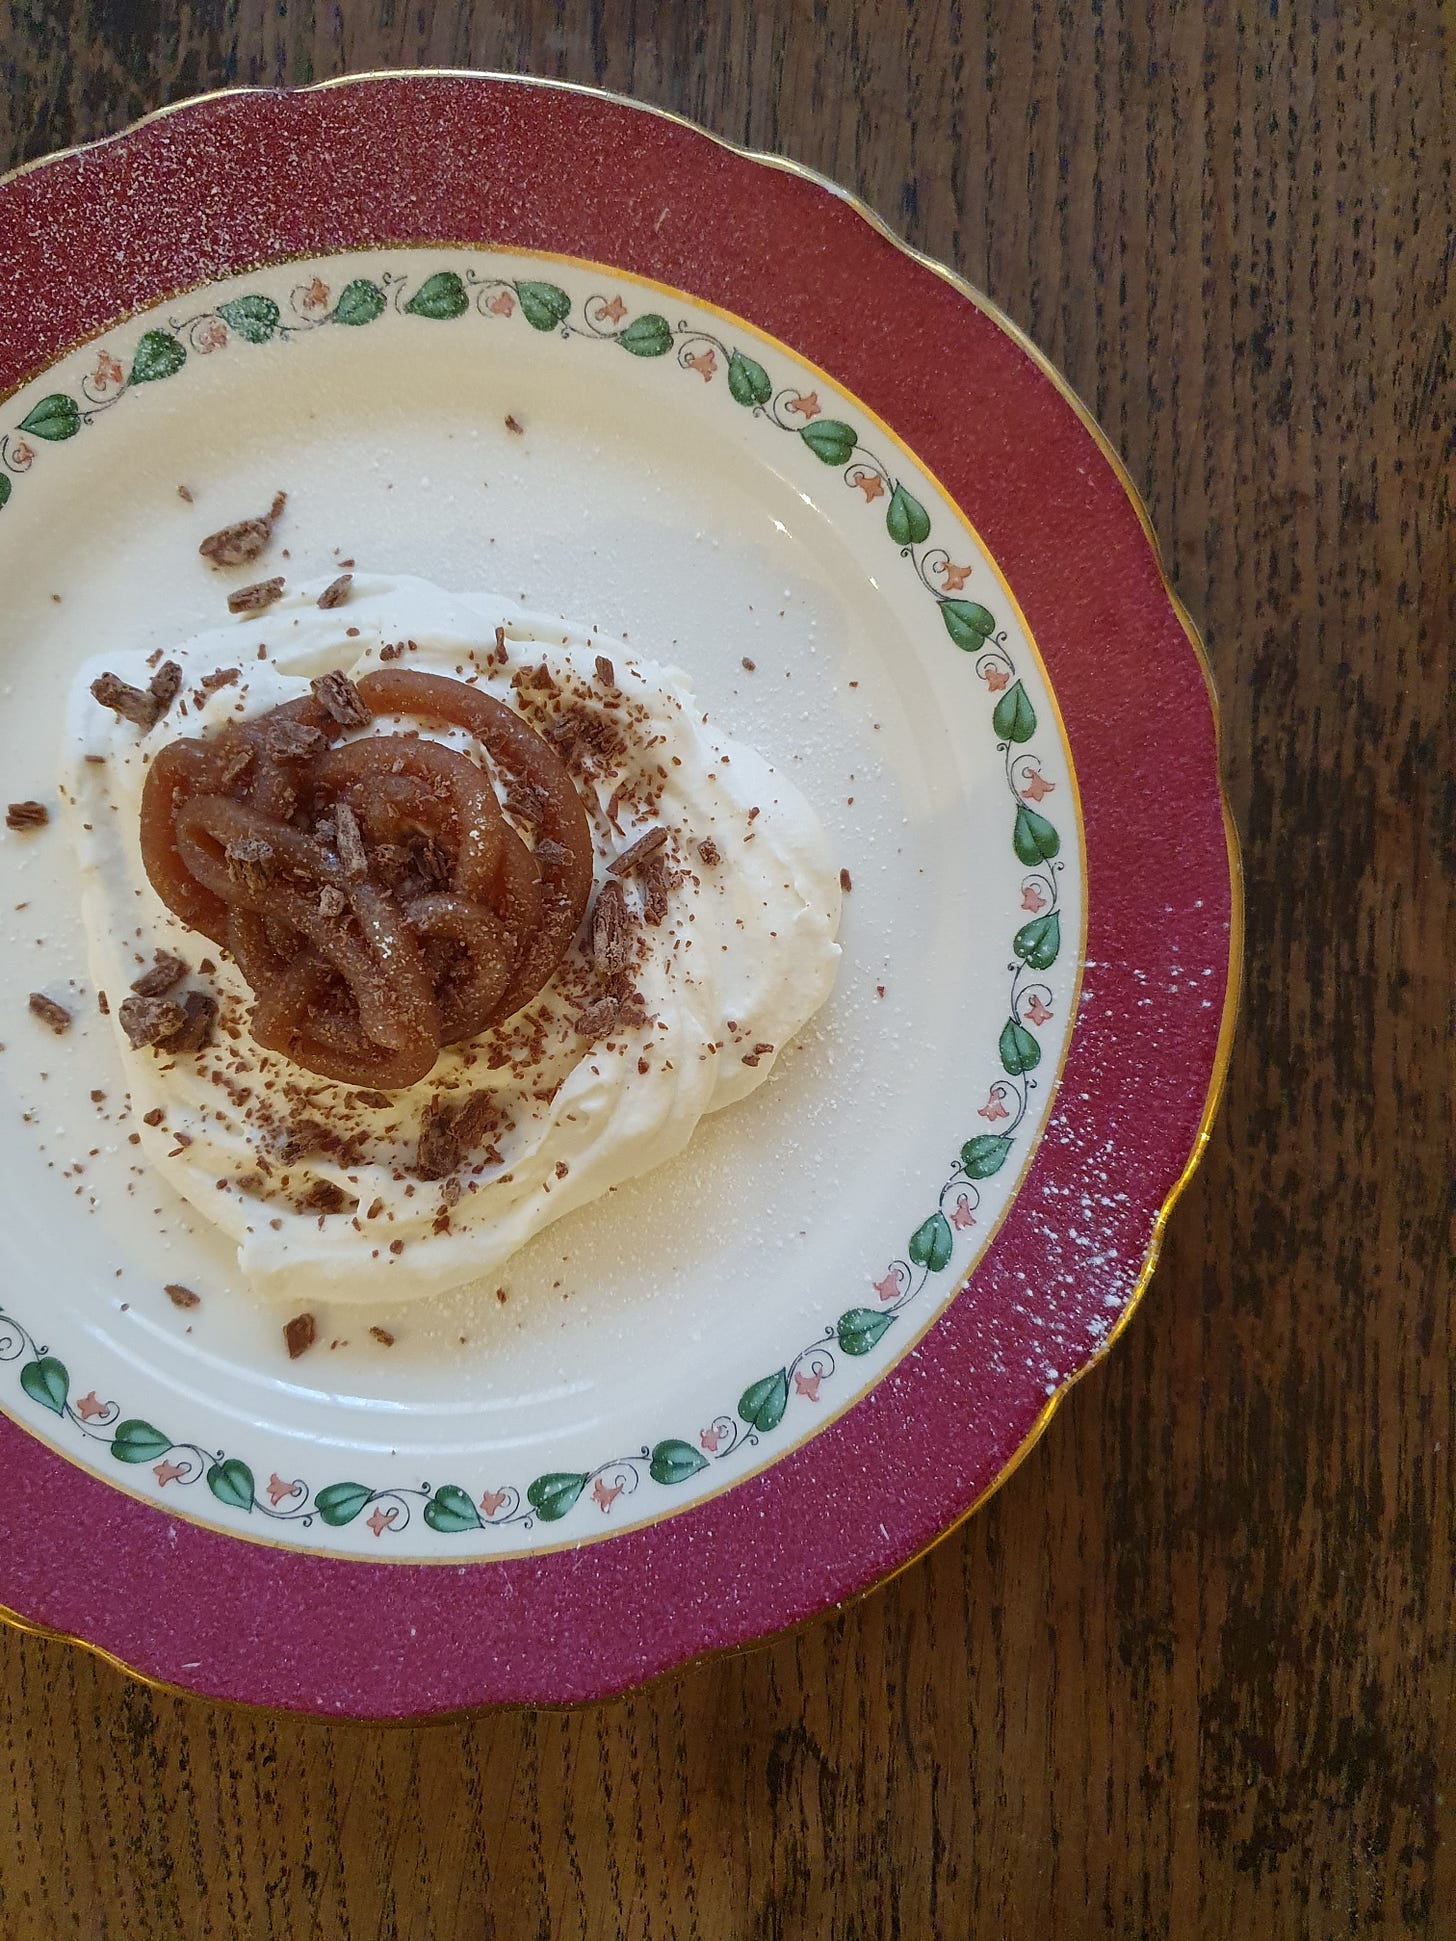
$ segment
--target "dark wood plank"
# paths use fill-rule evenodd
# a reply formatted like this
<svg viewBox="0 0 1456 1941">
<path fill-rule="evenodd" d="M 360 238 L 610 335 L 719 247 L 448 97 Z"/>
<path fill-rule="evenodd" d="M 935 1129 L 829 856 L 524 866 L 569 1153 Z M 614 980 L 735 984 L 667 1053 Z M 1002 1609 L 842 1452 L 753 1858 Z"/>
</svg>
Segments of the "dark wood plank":
<svg viewBox="0 0 1456 1941">
<path fill-rule="evenodd" d="M 1224 1109 L 1140 1317 L 991 1507 L 883 1593 L 788 1639 L 595 1710 L 386 1731 L 272 1721 L 152 1694 L 62 1644 L 0 1638 L 0 1934 L 23 1941 L 69 1936 L 583 1937 L 1028 1935 L 1437 1936 L 1451 1931 L 1451 1650 L 1452 990 L 1456 945 L 1452 265 L 1456 22 L 1434 0 L 1164 5 L 1158 0 L 749 6 L 352 4 L 19 0 L 4 31 L 0 160 L 111 131 L 160 101 L 229 82 L 284 82 L 397 63 L 518 67 L 632 91 L 850 182 L 917 244 L 963 269 L 1056 358 L 1105 423 L 1148 499 L 1179 589 L 1204 627 L 1223 693 L 1228 773 L 1247 848 L 1248 999 Z"/>
</svg>

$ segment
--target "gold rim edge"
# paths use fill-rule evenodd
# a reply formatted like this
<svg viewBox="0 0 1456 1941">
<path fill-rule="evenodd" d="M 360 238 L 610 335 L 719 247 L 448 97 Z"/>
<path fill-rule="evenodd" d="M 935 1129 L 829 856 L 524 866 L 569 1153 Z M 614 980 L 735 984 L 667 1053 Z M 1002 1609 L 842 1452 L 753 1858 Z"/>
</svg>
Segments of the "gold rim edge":
<svg viewBox="0 0 1456 1941">
<path fill-rule="evenodd" d="M 1112 1351 L 1138 1310 L 1159 1260 L 1170 1216 L 1203 1157 L 1227 1080 L 1243 983 L 1244 885 L 1238 833 L 1224 780 L 1221 712 L 1212 667 L 1198 629 L 1169 580 L 1166 563 L 1150 516 L 1120 454 L 1080 396 L 1021 327 L 961 275 L 904 240 L 858 195 L 803 163 L 732 142 L 673 111 L 595 86 L 550 78 L 462 68 L 376 69 L 341 75 L 294 89 L 228 87 L 168 103 L 107 136 L 36 157 L 0 175 L 0 189 L 40 168 L 120 142 L 157 121 L 210 102 L 241 96 L 310 92 L 416 78 L 496 81 L 591 97 L 668 121 L 746 161 L 796 176 L 833 195 L 895 249 L 947 283 L 1009 336 L 1069 405 L 1111 468 L 1138 521 L 1166 597 L 1196 657 L 1214 722 L 1216 776 L 1229 872 L 1230 896 L 1228 979 L 1211 1074 L 1191 1152 L 1159 1207 L 1141 1265 L 1117 1323 L 1087 1361 L 1055 1388 L 1006 1464 L 962 1512 L 911 1554 L 844 1599 L 776 1631 L 736 1644 L 716 1646 L 610 1694 L 554 1706 L 504 1700 L 385 1720 L 201 1695 L 146 1673 L 90 1639 L 34 1622 L 0 1604 L 0 1623 L 22 1634 L 73 1644 L 155 1692 L 197 1703 L 228 1706 L 254 1717 L 396 1727 L 455 1723 L 485 1714 L 526 1710 L 570 1712 L 612 1701 L 698 1669 L 712 1660 L 762 1649 L 866 1598 L 912 1568 L 974 1516 L 1017 1470 L 1041 1438 L 1067 1394 Z"/>
</svg>

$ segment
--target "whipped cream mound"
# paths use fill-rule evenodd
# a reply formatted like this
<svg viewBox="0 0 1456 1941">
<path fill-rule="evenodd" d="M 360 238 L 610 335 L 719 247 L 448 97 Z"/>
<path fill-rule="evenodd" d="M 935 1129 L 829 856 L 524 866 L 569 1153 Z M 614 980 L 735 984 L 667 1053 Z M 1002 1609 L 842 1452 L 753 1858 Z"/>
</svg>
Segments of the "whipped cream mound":
<svg viewBox="0 0 1456 1941">
<path fill-rule="evenodd" d="M 105 993 L 143 1155 L 179 1194 L 236 1243 L 241 1269 L 264 1294 L 295 1307 L 320 1299 L 392 1307 L 488 1275 L 545 1225 L 680 1153 L 703 1115 L 736 1102 L 765 1081 L 786 1044 L 829 995 L 838 961 L 839 875 L 823 830 L 802 794 L 754 751 L 713 728 L 679 670 L 627 657 L 598 637 L 493 596 L 451 595 L 422 580 L 355 575 L 344 604 L 320 610 L 322 580 L 169 651 L 183 672 L 179 697 L 147 733 L 95 702 L 90 684 L 103 670 L 145 688 L 157 655 L 106 653 L 79 670 L 68 708 L 63 776 L 94 981 Z M 385 663 L 482 684 L 542 729 L 567 706 L 579 731 L 565 758 L 590 813 L 600 889 L 609 863 L 649 829 L 668 830 L 655 924 L 638 874 L 625 876 L 636 998 L 602 1038 L 578 1028 L 603 988 L 591 951 L 591 917 L 546 989 L 516 1017 L 468 1044 L 446 1049 L 428 1079 L 396 1094 L 358 1092 L 321 1079 L 254 1045 L 247 1026 L 252 995 L 227 956 L 169 912 L 147 883 L 139 848 L 139 802 L 148 760 L 171 737 L 198 734 L 307 693 L 311 678 L 337 667 L 355 679 Z M 133 1049 L 118 1021 L 120 1001 L 161 950 L 187 961 L 187 988 L 205 989 L 220 1005 L 215 1042 L 193 1055 Z M 485 1088 L 484 1138 L 444 1179 L 420 1176 L 419 1133 L 437 1095 L 452 1109 Z M 479 755 L 458 729 L 422 730 Z M 380 716 L 367 732 L 399 731 L 399 720 Z M 612 660 L 610 689 L 598 658 Z"/>
</svg>

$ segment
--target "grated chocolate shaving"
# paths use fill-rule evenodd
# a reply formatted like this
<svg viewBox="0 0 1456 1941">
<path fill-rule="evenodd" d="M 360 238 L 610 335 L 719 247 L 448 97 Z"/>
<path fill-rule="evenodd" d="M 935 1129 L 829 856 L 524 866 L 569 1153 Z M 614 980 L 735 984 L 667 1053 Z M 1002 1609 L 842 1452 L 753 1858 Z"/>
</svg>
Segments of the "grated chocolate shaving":
<svg viewBox="0 0 1456 1941">
<path fill-rule="evenodd" d="M 716 842 L 709 836 L 701 840 L 697 846 L 700 859 L 708 866 L 716 866 L 721 860 L 721 853 Z"/>
<path fill-rule="evenodd" d="M 617 877 L 626 877 L 645 865 L 658 855 L 667 843 L 668 833 L 664 827 L 659 826 L 647 831 L 607 865 L 609 875 Z"/>
<path fill-rule="evenodd" d="M 504 421 L 507 431 L 517 436 L 523 435 L 524 427 L 513 414 L 507 414 Z"/>
<path fill-rule="evenodd" d="M 335 885 L 327 884 L 320 889 L 318 908 L 320 915 L 329 921 L 342 915 L 347 907 L 347 899 L 342 891 Z"/>
<path fill-rule="evenodd" d="M 187 1286 L 177 1283 L 167 1283 L 163 1289 L 175 1307 L 186 1310 L 200 1306 L 200 1296 Z"/>
<path fill-rule="evenodd" d="M 189 968 L 185 960 L 172 953 L 159 950 L 154 953 L 154 965 L 132 982 L 131 990 L 142 997 L 160 997 L 170 991 L 186 975 Z"/>
<path fill-rule="evenodd" d="M 290 1359 L 296 1359 L 303 1354 L 313 1345 L 316 1338 L 316 1323 L 312 1314 L 305 1312 L 295 1317 L 284 1326 L 283 1335 Z"/>
<path fill-rule="evenodd" d="M 32 992 L 27 1000 L 30 1012 L 59 1035 L 67 1031 L 72 1021 L 72 1013 L 59 1003 L 40 992 Z"/>
<path fill-rule="evenodd" d="M 6 813 L 6 823 L 9 828 L 16 830 L 32 829 L 46 825 L 49 819 L 47 807 L 38 801 L 26 800 L 9 804 Z"/>
<path fill-rule="evenodd" d="M 596 678 L 605 686 L 616 687 L 615 667 L 611 659 L 603 655 L 597 655 L 595 663 Z"/>
<path fill-rule="evenodd" d="M 228 595 L 227 602 L 228 610 L 234 614 L 261 612 L 282 597 L 285 582 L 283 576 L 276 576 L 235 590 Z"/>
<path fill-rule="evenodd" d="M 379 1325 L 371 1325 L 368 1331 L 371 1338 L 381 1345 L 387 1347 L 394 1345 L 395 1337 L 391 1331 Z"/>
<path fill-rule="evenodd" d="M 852 889 L 852 883 L 850 873 L 847 868 L 841 868 L 839 874 L 840 889 L 844 893 L 850 893 Z"/>
<path fill-rule="evenodd" d="M 372 713 L 353 682 L 341 670 L 334 670 L 311 681 L 311 688 L 318 702 L 333 719 L 346 728 L 363 728 L 372 720 Z"/>
<path fill-rule="evenodd" d="M 317 604 L 320 609 L 327 610 L 333 609 L 343 604 L 348 597 L 353 575 L 349 572 L 344 572 L 337 577 L 323 590 L 318 599 Z"/>
<path fill-rule="evenodd" d="M 114 673 L 106 672 L 92 682 L 90 691 L 96 701 L 145 732 L 155 724 L 161 712 L 161 706 L 155 695 L 124 682 Z"/>
<path fill-rule="evenodd" d="M 170 998 L 132 995 L 122 1001 L 118 1011 L 118 1018 L 131 1046 L 137 1049 L 160 1044 L 182 1028 L 186 1018 L 182 1006 Z"/>
<path fill-rule="evenodd" d="M 268 514 L 237 522 L 206 537 L 199 545 L 198 552 L 216 568 L 237 566 L 250 563 L 260 555 L 271 536 L 273 525 L 283 509 L 287 496 L 281 491 L 275 495 Z"/>
</svg>

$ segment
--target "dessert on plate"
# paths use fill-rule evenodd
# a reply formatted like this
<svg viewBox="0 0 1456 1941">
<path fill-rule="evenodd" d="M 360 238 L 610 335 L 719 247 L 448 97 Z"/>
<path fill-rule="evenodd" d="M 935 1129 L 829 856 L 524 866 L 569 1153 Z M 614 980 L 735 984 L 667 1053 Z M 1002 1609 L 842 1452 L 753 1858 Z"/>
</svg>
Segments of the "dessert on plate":
<svg viewBox="0 0 1456 1941">
<path fill-rule="evenodd" d="M 321 1296 L 392 1305 L 486 1275 L 545 1224 L 680 1152 L 699 1120 L 762 1085 L 785 1045 L 825 999 L 835 975 L 841 882 L 822 829 L 802 794 L 753 750 L 714 729 L 679 671 L 610 651 L 596 635 L 491 596 L 451 594 L 420 580 L 348 574 L 285 593 L 276 581 L 233 595 L 231 622 L 169 652 L 101 655 L 78 675 L 69 707 L 65 786 L 93 972 L 114 1032 L 145 1157 L 236 1244 L 242 1269 L 265 1292 L 291 1304 Z"/>
</svg>

